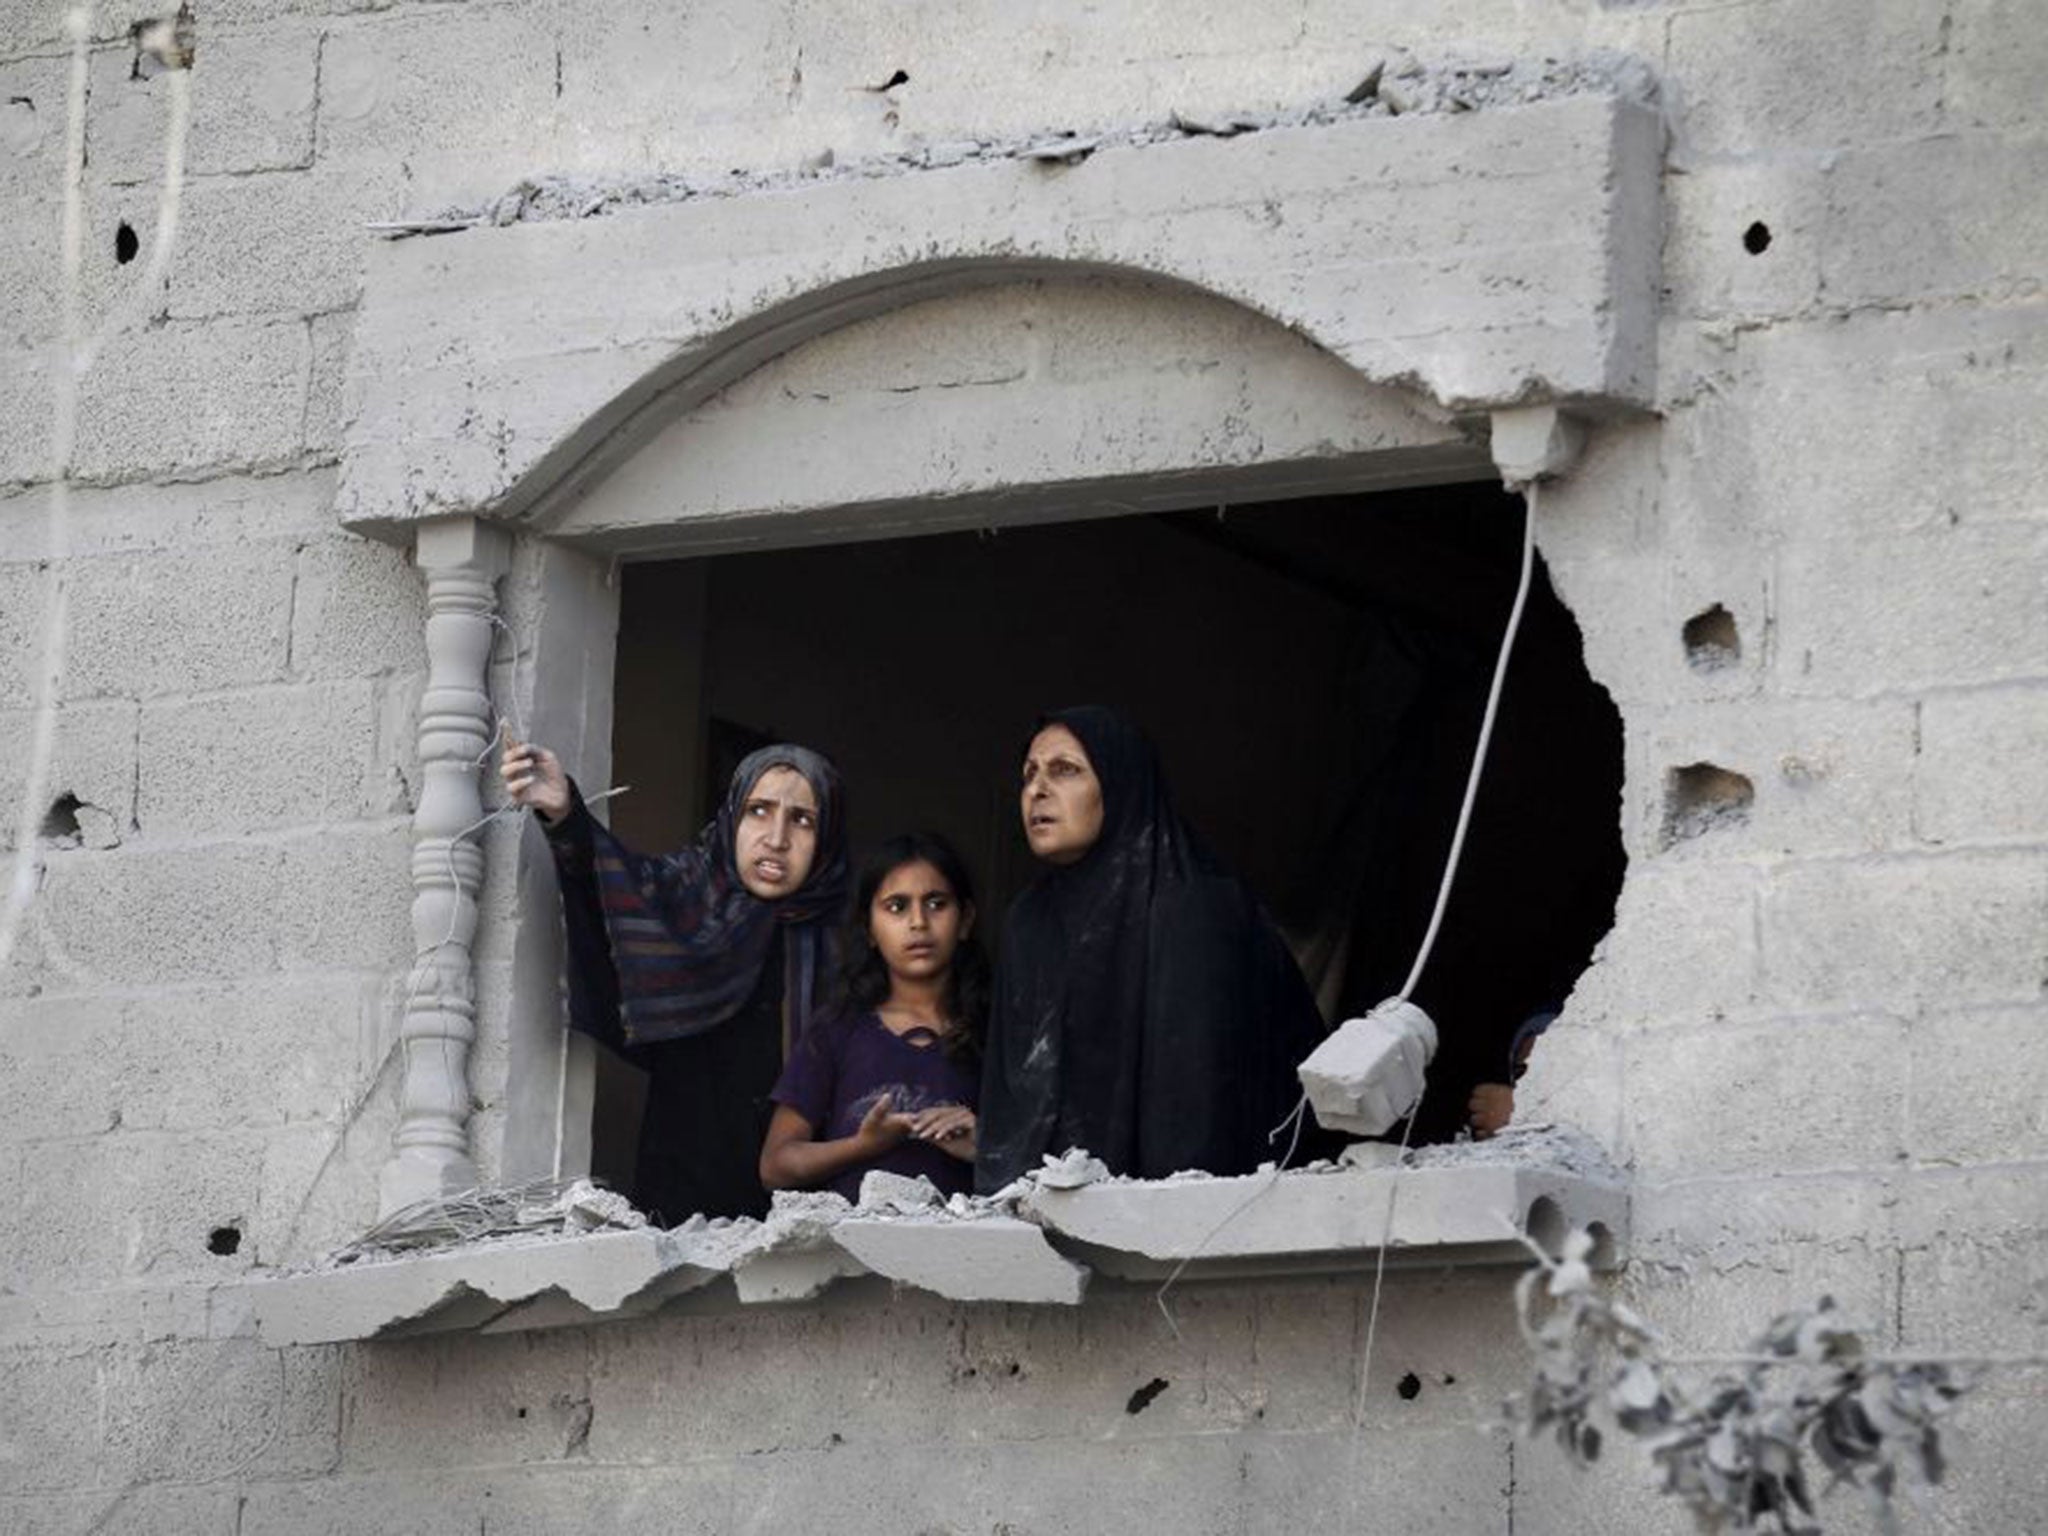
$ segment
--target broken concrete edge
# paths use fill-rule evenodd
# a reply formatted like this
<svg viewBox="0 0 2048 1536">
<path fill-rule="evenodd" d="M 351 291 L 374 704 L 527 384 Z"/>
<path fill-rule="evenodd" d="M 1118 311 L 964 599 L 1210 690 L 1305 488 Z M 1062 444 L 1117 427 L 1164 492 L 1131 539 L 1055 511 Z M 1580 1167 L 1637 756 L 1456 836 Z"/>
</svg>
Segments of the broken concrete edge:
<svg viewBox="0 0 2048 1536">
<path fill-rule="evenodd" d="M 1662 88 L 1651 65 L 1635 56 L 1603 48 L 1564 58 L 1480 60 L 1454 57 L 1424 60 L 1404 52 L 1361 59 L 1358 82 L 1347 95 L 1281 111 L 1193 114 L 1170 111 L 1164 120 L 1086 131 L 1048 129 L 1012 138 L 944 141 L 841 162 L 828 147 L 788 170 L 699 175 L 664 173 L 637 176 L 560 174 L 527 177 L 487 203 L 443 208 L 430 215 L 373 222 L 366 230 L 384 238 L 450 234 L 517 223 L 588 219 L 627 209 L 700 199 L 739 196 L 825 181 L 876 179 L 976 163 L 1023 160 L 1049 166 L 1075 166 L 1100 149 L 1132 148 L 1196 137 L 1234 138 L 1279 129 L 1322 126 L 1354 119 L 1408 117 L 1497 109 L 1590 94 L 1609 95 L 1650 108 L 1661 108 Z"/>
<path fill-rule="evenodd" d="M 829 1194 L 784 1195 L 766 1221 L 696 1222 L 677 1228 L 496 1241 L 252 1280 L 241 1287 L 255 1334 L 272 1346 L 393 1338 L 460 1330 L 505 1332 L 644 1316 L 692 1292 L 714 1305 L 713 1282 L 730 1277 L 732 1301 L 746 1305 L 810 1300 L 841 1279 L 871 1275 L 956 1301 L 1078 1305 L 1092 1271 L 1127 1280 L 1185 1271 L 1188 1278 L 1242 1278 L 1360 1268 L 1385 1249 L 1443 1264 L 1515 1263 L 1527 1258 L 1530 1241 L 1555 1252 L 1567 1230 L 1588 1226 L 1601 1237 L 1598 1262 L 1616 1265 L 1627 1235 L 1627 1184 L 1584 1139 L 1536 1126 L 1497 1145 L 1420 1149 L 1397 1167 L 1317 1165 L 1222 1179 L 1194 1173 L 1156 1181 L 1106 1178 L 1072 1154 L 996 1197 L 925 1205 L 899 1191 L 861 1207 Z"/>
</svg>

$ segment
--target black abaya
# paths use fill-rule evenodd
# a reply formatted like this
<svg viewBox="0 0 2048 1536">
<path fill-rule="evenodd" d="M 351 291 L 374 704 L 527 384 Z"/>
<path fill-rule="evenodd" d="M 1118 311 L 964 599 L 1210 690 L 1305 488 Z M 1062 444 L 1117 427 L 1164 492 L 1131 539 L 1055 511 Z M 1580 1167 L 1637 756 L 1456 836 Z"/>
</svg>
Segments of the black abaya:
<svg viewBox="0 0 2048 1536">
<path fill-rule="evenodd" d="M 1050 871 L 1013 903 L 1005 928 L 987 1042 L 978 1136 L 977 1187 L 991 1192 L 1070 1146 L 1083 1146 L 1116 1173 L 1159 1178 L 1188 1168 L 1235 1175 L 1283 1152 L 1268 1137 L 1300 1097 L 1294 1070 L 1324 1034 L 1311 994 L 1278 933 L 1243 882 L 1219 864 L 1172 809 L 1152 747 L 1135 725 L 1110 710 L 1089 706 L 1048 715 L 1078 736 L 1104 789 L 1104 824 L 1096 842 L 1076 864 Z"/>
</svg>

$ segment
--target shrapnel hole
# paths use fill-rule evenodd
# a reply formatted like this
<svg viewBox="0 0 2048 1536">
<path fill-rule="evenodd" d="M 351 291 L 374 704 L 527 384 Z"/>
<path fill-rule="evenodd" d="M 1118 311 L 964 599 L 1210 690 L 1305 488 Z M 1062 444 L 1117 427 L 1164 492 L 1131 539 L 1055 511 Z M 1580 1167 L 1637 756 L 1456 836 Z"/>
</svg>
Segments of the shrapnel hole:
<svg viewBox="0 0 2048 1536">
<path fill-rule="evenodd" d="M 1740 636 L 1734 616 L 1721 604 L 1717 603 L 1686 621 L 1682 630 L 1682 639 L 1688 664 L 1696 671 L 1705 672 L 1717 671 L 1736 664 L 1741 658 Z"/>
<path fill-rule="evenodd" d="M 1741 825 L 1747 821 L 1754 798 L 1753 781 L 1738 772 L 1703 762 L 1670 769 L 1666 775 L 1662 842 L 1666 848 L 1718 829 Z"/>
</svg>

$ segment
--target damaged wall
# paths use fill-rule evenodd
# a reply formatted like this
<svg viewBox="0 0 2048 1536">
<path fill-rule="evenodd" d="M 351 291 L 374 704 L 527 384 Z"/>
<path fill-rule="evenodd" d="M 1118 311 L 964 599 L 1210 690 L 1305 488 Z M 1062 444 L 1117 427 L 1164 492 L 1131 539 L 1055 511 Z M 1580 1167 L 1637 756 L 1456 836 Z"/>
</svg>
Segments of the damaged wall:
<svg viewBox="0 0 2048 1536">
<path fill-rule="evenodd" d="M 693 1314 L 519 1336 L 266 1349 L 228 1281 L 324 1250 L 369 1219 L 393 1113 L 389 1052 L 403 988 L 422 596 L 402 553 L 336 531 L 341 394 L 370 221 L 488 205 L 528 175 L 782 177 L 820 160 L 946 162 L 955 146 L 1306 109 L 1337 99 L 1390 49 L 1491 62 L 1617 48 L 1658 72 L 1671 125 L 1655 418 L 1600 427 L 1579 470 L 1545 494 L 1543 553 L 1628 728 L 1628 878 L 1613 934 L 1536 1059 L 1530 1107 L 1589 1127 L 1636 1175 L 1627 1294 L 1689 1350 L 1740 1349 L 1773 1310 L 1830 1290 L 1889 1347 L 2040 1355 L 2048 1341 L 2042 1077 L 2048 1074 L 2048 490 L 2041 471 L 2048 346 L 2041 305 L 2048 40 L 2027 6 L 1992 0 L 1537 1 L 1440 8 L 1332 0 L 1063 17 L 942 6 L 507 3 L 373 7 L 240 0 L 204 8 L 183 239 L 154 323 L 122 335 L 86 381 L 69 554 L 72 624 L 51 851 L 39 915 L 0 996 L 0 1373 L 0 1529 L 45 1531 L 740 1530 L 807 1516 L 868 1530 L 1341 1529 L 1680 1530 L 1626 1454 L 1586 1476 L 1477 1432 L 1524 1369 L 1501 1273 L 1390 1276 L 1368 1398 L 1354 1402 L 1366 1283 L 1351 1277 L 1190 1285 L 1169 1332 L 1146 1289 L 1100 1286 L 1081 1309 L 1012 1309 L 853 1289 L 792 1310 Z M 0 799 L 14 803 L 41 600 L 65 70 L 57 5 L 9 4 L 0 28 Z M 127 12 L 102 11 L 91 70 L 86 305 L 103 315 L 153 229 L 163 91 L 131 76 Z M 1970 1402 L 1937 1529 L 2023 1530 L 2044 1502 L 2045 1372 L 1999 1370 Z M 486 1035 L 477 1066 L 479 1153 L 505 1143 L 508 1041 Z M 515 630 L 540 621 L 542 554 L 524 543 L 503 588 Z M 480 1011 L 503 1019 L 515 960 L 486 924 Z M 494 843 L 488 911 L 513 900 L 509 835 Z"/>
</svg>

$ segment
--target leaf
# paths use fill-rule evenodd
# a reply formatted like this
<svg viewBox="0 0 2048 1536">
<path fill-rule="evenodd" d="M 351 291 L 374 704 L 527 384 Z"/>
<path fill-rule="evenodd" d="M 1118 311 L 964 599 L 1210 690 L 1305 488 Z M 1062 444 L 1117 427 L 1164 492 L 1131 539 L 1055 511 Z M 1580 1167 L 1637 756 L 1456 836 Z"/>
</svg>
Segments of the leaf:
<svg viewBox="0 0 2048 1536">
<path fill-rule="evenodd" d="M 1598 1460 L 1602 1447 L 1602 1436 L 1596 1426 L 1586 1423 L 1579 1426 L 1579 1452 L 1585 1462 L 1590 1463 Z"/>
<path fill-rule="evenodd" d="M 1923 1479 L 1931 1486 L 1941 1486 L 1945 1475 L 1946 1462 L 1938 1431 L 1930 1428 L 1924 1435 L 1921 1450 L 1921 1471 Z"/>
<path fill-rule="evenodd" d="M 1740 1439 L 1731 1428 L 1723 1425 L 1709 1437 L 1705 1446 L 1705 1456 L 1710 1465 L 1723 1472 L 1736 1473 L 1744 1470 L 1745 1460 Z"/>
<path fill-rule="evenodd" d="M 1568 1256 L 1556 1265 L 1549 1275 L 1548 1291 L 1551 1296 L 1561 1298 L 1590 1292 L 1593 1281 L 1591 1270 L 1585 1262 Z"/>
<path fill-rule="evenodd" d="M 1864 1382 L 1855 1398 L 1879 1436 L 1886 1437 L 1909 1434 L 1919 1430 L 1919 1417 L 1903 1409 L 1895 1393 L 1896 1384 L 1890 1377 L 1878 1376 Z"/>
<path fill-rule="evenodd" d="M 1632 1361 L 1619 1373 L 1610 1389 L 1610 1399 L 1619 1406 L 1637 1410 L 1650 1410 L 1663 1398 L 1662 1388 L 1655 1371 L 1642 1359 Z"/>
</svg>

